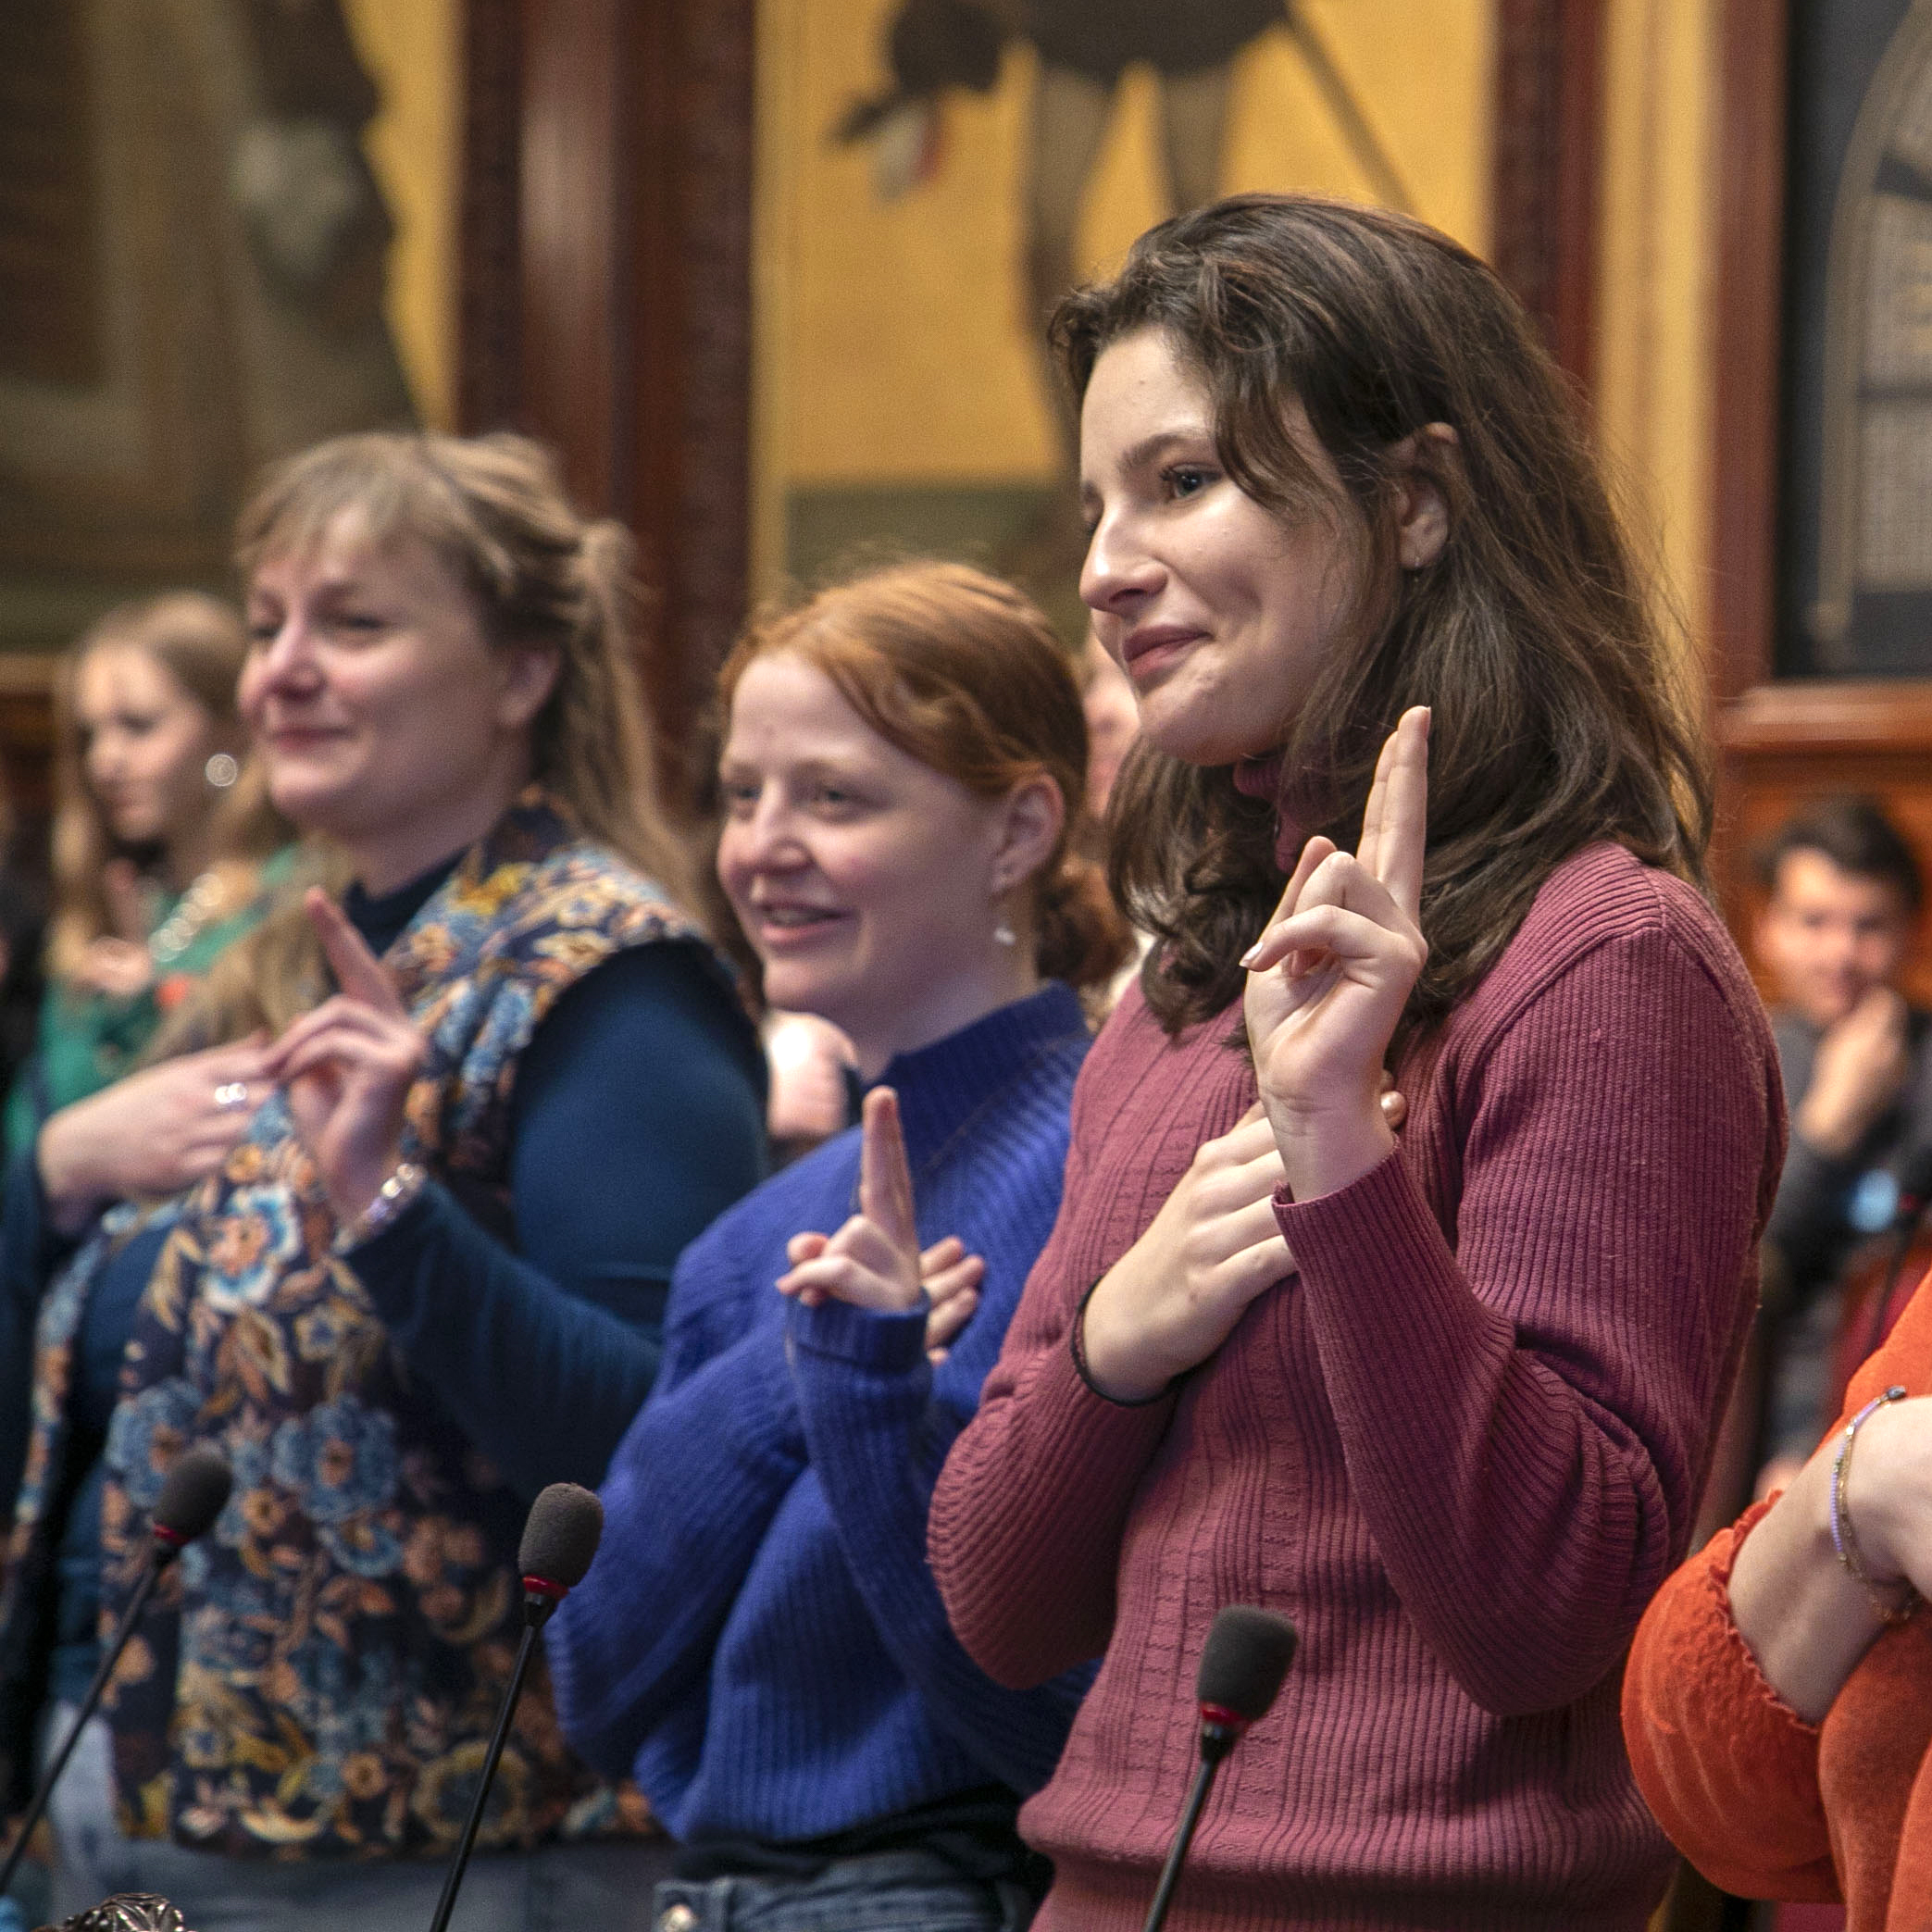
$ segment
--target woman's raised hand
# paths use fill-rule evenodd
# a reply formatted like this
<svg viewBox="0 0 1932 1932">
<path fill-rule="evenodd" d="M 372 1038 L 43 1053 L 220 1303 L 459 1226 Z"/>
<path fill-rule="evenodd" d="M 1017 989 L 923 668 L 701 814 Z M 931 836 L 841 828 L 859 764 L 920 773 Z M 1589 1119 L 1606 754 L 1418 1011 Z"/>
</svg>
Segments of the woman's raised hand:
<svg viewBox="0 0 1932 1932">
<path fill-rule="evenodd" d="M 1244 1014 L 1261 1095 L 1292 1195 L 1303 1201 L 1334 1191 L 1368 1171 L 1389 1153 L 1394 1143 L 1379 1097 L 1388 1046 L 1427 955 L 1418 918 L 1427 828 L 1428 713 L 1419 706 L 1405 713 L 1382 750 L 1353 856 L 1321 837 L 1308 841 L 1270 924 L 1242 961 L 1249 970 Z"/>
<path fill-rule="evenodd" d="M 808 1233 L 793 1236 L 787 1252 L 794 1265 L 776 1283 L 780 1292 L 797 1296 L 804 1306 L 816 1306 L 832 1298 L 881 1312 L 907 1312 L 920 1305 L 925 1297 L 911 1178 L 894 1091 L 878 1086 L 866 1095 L 863 1110 L 859 1210 L 830 1237 Z"/>
<path fill-rule="evenodd" d="M 313 1159 L 335 1213 L 345 1225 L 367 1210 L 400 1160 L 406 1095 L 423 1067 L 427 1048 L 389 976 L 337 904 L 318 889 L 310 889 L 305 903 L 341 991 L 290 1026 L 268 1052 L 268 1077 L 286 1090 L 294 1129 Z"/>
<path fill-rule="evenodd" d="M 266 1041 L 257 1038 L 178 1057 L 136 1073 L 53 1115 L 41 1128 L 35 1156 L 54 1225 L 63 1232 L 75 1233 L 103 1206 L 130 1196 L 165 1196 L 184 1190 L 216 1169 L 244 1134 L 272 1083 Z"/>
</svg>

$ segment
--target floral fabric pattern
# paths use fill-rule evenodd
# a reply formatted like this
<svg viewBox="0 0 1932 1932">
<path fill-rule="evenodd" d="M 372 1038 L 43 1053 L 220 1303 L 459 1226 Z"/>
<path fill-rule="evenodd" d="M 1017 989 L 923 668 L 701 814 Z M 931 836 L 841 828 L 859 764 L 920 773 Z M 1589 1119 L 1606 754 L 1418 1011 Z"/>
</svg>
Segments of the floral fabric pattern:
<svg viewBox="0 0 1932 1932">
<path fill-rule="evenodd" d="M 209 1440 L 231 1458 L 235 1488 L 221 1518 L 169 1574 L 108 1692 L 125 1827 L 235 1855 L 377 1856 L 431 1851 L 461 1830 L 521 1632 L 515 1564 L 525 1507 L 397 1356 L 349 1261 L 330 1252 L 336 1223 L 280 1099 L 268 1102 L 222 1170 L 191 1196 L 149 1281 L 126 1360 L 103 1505 L 104 1620 L 117 1614 L 140 1569 L 143 1508 L 182 1446 Z M 506 1200 L 509 1105 L 518 1058 L 558 995 L 601 962 L 628 946 L 697 935 L 656 888 L 576 833 L 552 801 L 530 791 L 428 902 L 386 958 L 430 1053 L 406 1106 L 405 1153 L 439 1176 Z M 647 1816 L 634 1791 L 612 1792 L 569 1754 L 555 1723 L 540 1655 L 505 1750 L 479 1841 L 526 1846 L 544 1835 L 639 1830 Z"/>
<path fill-rule="evenodd" d="M 31 1781 L 31 1757 L 24 1746 L 38 1696 L 44 1620 L 40 1612 L 51 1585 L 60 1495 L 69 1477 L 70 1402 L 77 1349 L 90 1293 L 104 1269 L 119 1251 L 146 1229 L 170 1225 L 180 1213 L 179 1201 L 156 1204 L 121 1203 L 111 1209 L 50 1284 L 39 1305 L 35 1332 L 31 1421 L 27 1454 L 5 1549 L 4 1589 L 0 1589 L 0 1704 L 5 1706 L 4 1774 L 0 1785 Z M 114 1426 L 122 1433 L 131 1490 L 146 1508 L 158 1496 L 161 1479 L 187 1440 L 199 1403 L 191 1391 L 156 1385 L 135 1409 L 118 1413 Z"/>
</svg>

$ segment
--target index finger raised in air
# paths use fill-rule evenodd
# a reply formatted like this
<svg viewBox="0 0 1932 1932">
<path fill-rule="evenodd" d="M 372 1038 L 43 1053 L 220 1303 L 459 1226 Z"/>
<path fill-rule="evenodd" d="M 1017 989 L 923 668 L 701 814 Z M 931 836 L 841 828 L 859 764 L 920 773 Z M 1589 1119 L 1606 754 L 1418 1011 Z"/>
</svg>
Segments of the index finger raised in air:
<svg viewBox="0 0 1932 1932">
<path fill-rule="evenodd" d="M 1427 767 L 1430 714 L 1426 706 L 1406 710 L 1382 748 L 1364 817 L 1363 833 L 1357 854 L 1364 866 L 1383 884 L 1396 904 L 1412 921 L 1418 918 L 1427 836 Z"/>
<path fill-rule="evenodd" d="M 914 1194 L 895 1091 L 880 1086 L 867 1094 L 863 1108 L 859 1200 L 861 1212 L 899 1248 L 916 1252 L 917 1241 Z"/>
<path fill-rule="evenodd" d="M 305 905 L 342 992 L 383 1013 L 403 1016 L 405 1011 L 393 980 L 342 909 L 320 888 L 311 888 L 305 897 Z"/>
</svg>

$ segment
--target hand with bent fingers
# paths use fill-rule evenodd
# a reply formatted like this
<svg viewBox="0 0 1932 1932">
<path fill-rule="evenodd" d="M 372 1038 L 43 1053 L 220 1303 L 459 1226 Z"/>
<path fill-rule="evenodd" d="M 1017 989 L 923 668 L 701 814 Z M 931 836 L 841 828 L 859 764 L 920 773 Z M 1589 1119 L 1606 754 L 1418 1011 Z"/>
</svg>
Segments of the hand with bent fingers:
<svg viewBox="0 0 1932 1932">
<path fill-rule="evenodd" d="M 1082 1350 L 1091 1380 L 1106 1394 L 1123 1402 L 1150 1398 L 1215 1351 L 1253 1300 L 1293 1271 L 1295 1263 L 1276 1222 L 1272 1203 L 1284 1173 L 1272 1131 L 1257 1103 L 1228 1134 L 1204 1143 L 1147 1229 L 1094 1288 L 1082 1318 Z"/>
<path fill-rule="evenodd" d="M 1352 856 L 1320 837 L 1306 843 L 1271 922 L 1242 962 L 1250 969 L 1245 997 L 1246 1024 L 1262 1100 L 1293 1197 L 1307 1201 L 1344 1187 L 1378 1164 L 1395 1145 L 1379 1097 L 1388 1046 L 1427 955 L 1418 918 L 1427 829 L 1428 713 L 1419 706 L 1405 713 L 1383 748 L 1366 806 L 1359 849 Z"/>
<path fill-rule="evenodd" d="M 99 1210 L 113 1201 L 134 1196 L 165 1196 L 182 1191 L 216 1169 L 243 1137 L 272 1083 L 266 1042 L 258 1038 L 181 1056 L 142 1070 L 49 1116 L 36 1141 L 36 1159 L 54 1225 L 64 1233 L 75 1233 Z"/>
<path fill-rule="evenodd" d="M 138 872 L 130 859 L 112 859 L 103 867 L 102 879 L 111 931 L 92 941 L 85 949 L 76 977 L 77 983 L 107 996 L 131 999 L 145 991 L 156 979 L 155 964 L 146 935 L 144 913 Z"/>
<path fill-rule="evenodd" d="M 793 1266 L 775 1285 L 810 1308 L 833 1299 L 881 1312 L 907 1313 L 932 1298 L 928 1333 L 929 1346 L 941 1346 L 961 1328 L 972 1306 L 959 1307 L 963 1298 L 970 1298 L 984 1268 L 978 1256 L 966 1256 L 955 1238 L 941 1242 L 922 1254 L 918 1247 L 913 1189 L 894 1091 L 879 1086 L 866 1094 L 862 1118 L 859 1211 L 829 1237 L 810 1231 L 792 1237 L 787 1249 Z M 941 1305 L 948 1311 L 942 1320 L 934 1323 Z"/>
<path fill-rule="evenodd" d="M 925 1339 L 929 1359 L 935 1366 L 947 1358 L 951 1345 L 977 1310 L 986 1265 L 983 1257 L 967 1252 L 957 1236 L 948 1236 L 919 1253 L 919 1277 L 929 1303 Z M 794 1267 L 825 1253 L 831 1238 L 817 1232 L 804 1232 L 790 1238 L 787 1255 Z"/>
<path fill-rule="evenodd" d="M 406 1098 L 426 1060 L 426 1043 L 405 1011 L 392 979 L 340 908 L 318 889 L 310 889 L 305 903 L 341 991 L 290 1026 L 268 1052 L 268 1077 L 286 1090 L 292 1118 L 339 1218 L 346 1225 L 368 1208 L 399 1162 Z"/>
</svg>

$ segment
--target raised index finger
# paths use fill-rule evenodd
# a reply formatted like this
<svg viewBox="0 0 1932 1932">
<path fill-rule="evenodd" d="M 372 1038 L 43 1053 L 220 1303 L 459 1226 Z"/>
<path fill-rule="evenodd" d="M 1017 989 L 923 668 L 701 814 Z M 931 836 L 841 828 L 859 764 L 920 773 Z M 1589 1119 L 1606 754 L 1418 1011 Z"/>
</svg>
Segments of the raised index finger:
<svg viewBox="0 0 1932 1932">
<path fill-rule="evenodd" d="M 917 1240 L 913 1189 L 895 1091 L 882 1086 L 866 1094 L 862 1117 L 860 1210 L 895 1246 L 916 1255 Z"/>
<path fill-rule="evenodd" d="M 321 889 L 311 887 L 304 898 L 305 907 L 340 988 L 344 994 L 390 1016 L 406 1016 L 403 1003 L 390 977 L 339 906 Z"/>
<path fill-rule="evenodd" d="M 1383 751 L 1374 788 L 1380 795 L 1373 857 L 1364 854 L 1365 863 L 1412 922 L 1418 918 L 1427 836 L 1428 734 L 1430 713 L 1420 705 L 1405 712 Z"/>
</svg>

